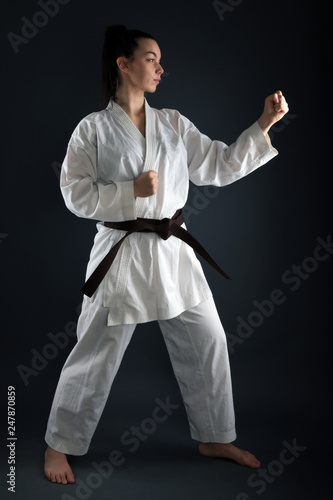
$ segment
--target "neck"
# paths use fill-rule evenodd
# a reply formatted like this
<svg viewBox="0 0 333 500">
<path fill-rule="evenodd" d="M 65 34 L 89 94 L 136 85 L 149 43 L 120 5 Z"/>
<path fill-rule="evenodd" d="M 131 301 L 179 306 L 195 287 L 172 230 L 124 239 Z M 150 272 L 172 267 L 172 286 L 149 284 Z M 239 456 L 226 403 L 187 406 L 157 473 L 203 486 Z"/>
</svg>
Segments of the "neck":
<svg viewBox="0 0 333 500">
<path fill-rule="evenodd" d="M 117 98 L 116 100 L 117 104 L 123 108 L 125 112 L 131 115 L 139 115 L 145 111 L 145 102 L 144 93 L 142 90 L 132 91 L 123 87 L 120 87 L 117 92 Z"/>
</svg>

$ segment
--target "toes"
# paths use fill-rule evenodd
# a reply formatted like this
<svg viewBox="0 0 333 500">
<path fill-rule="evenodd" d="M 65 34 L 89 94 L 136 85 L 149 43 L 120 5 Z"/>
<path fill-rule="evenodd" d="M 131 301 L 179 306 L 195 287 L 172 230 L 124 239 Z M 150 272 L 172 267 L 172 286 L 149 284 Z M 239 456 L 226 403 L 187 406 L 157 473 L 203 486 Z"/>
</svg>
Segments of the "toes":
<svg viewBox="0 0 333 500">
<path fill-rule="evenodd" d="M 69 484 L 75 483 L 75 478 L 73 473 L 67 473 L 67 479 L 68 483 L 71 483 Z"/>
<path fill-rule="evenodd" d="M 53 473 L 49 473 L 47 476 L 51 482 L 56 483 L 57 481 L 55 475 Z"/>
<path fill-rule="evenodd" d="M 254 455 L 250 454 L 249 453 L 250 457 L 250 466 L 254 468 L 258 468 L 260 467 L 260 463 Z"/>
<path fill-rule="evenodd" d="M 256 469 L 260 468 L 260 462 L 253 462 L 251 467 Z"/>
<path fill-rule="evenodd" d="M 74 473 L 70 472 L 62 474 L 58 474 L 50 472 L 45 472 L 46 477 L 53 483 L 63 484 L 65 485 L 69 483 L 71 484 L 76 482 L 73 474 Z"/>
<path fill-rule="evenodd" d="M 252 464 L 257 467 L 260 467 L 260 463 L 257 459 L 253 459 L 255 460 L 252 460 Z"/>
</svg>

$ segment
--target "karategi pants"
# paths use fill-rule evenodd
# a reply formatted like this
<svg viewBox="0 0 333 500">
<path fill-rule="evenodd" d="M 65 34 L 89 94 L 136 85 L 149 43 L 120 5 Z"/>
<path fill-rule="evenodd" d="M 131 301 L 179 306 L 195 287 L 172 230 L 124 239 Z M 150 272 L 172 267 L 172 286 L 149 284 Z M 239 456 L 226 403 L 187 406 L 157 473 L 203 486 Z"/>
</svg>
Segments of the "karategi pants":
<svg viewBox="0 0 333 500">
<path fill-rule="evenodd" d="M 97 300 L 90 302 L 84 298 L 82 311 L 78 321 L 77 332 L 78 341 L 71 352 L 62 370 L 54 398 L 48 422 L 45 440 L 50 447 L 65 454 L 82 455 L 87 452 L 93 435 L 97 426 L 122 359 L 136 326 L 132 324 L 116 326 L 107 326 L 108 309 L 98 304 Z M 213 442 L 228 443 L 236 439 L 234 410 L 229 362 L 226 337 L 212 298 L 171 319 L 158 321 L 169 353 L 175 375 L 179 385 L 189 422 L 191 437 L 199 442 Z"/>
</svg>

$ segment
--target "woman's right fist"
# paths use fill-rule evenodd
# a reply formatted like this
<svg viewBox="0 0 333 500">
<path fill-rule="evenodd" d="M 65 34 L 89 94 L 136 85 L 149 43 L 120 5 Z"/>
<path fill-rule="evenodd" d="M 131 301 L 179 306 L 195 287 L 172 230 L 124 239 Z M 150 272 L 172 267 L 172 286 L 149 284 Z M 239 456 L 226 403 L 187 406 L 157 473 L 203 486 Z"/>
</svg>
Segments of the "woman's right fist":
<svg viewBox="0 0 333 500">
<path fill-rule="evenodd" d="M 134 197 L 148 197 L 156 194 L 158 186 L 158 173 L 153 170 L 145 172 L 138 176 L 134 181 Z"/>
</svg>

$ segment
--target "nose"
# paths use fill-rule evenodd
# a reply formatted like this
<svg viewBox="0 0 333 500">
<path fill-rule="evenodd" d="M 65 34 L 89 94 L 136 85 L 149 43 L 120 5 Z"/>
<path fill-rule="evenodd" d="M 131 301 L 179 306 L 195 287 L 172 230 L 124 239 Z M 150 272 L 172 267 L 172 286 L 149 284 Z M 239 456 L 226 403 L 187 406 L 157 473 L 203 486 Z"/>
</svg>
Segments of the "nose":
<svg viewBox="0 0 333 500">
<path fill-rule="evenodd" d="M 158 68 L 157 68 L 156 72 L 161 75 L 162 74 L 164 73 L 164 70 L 160 64 L 158 64 Z"/>
</svg>

